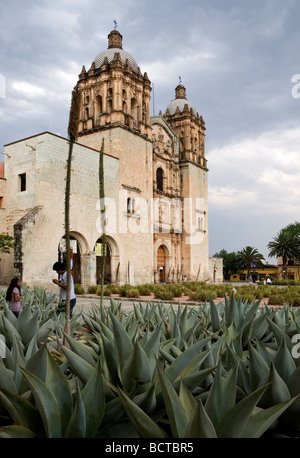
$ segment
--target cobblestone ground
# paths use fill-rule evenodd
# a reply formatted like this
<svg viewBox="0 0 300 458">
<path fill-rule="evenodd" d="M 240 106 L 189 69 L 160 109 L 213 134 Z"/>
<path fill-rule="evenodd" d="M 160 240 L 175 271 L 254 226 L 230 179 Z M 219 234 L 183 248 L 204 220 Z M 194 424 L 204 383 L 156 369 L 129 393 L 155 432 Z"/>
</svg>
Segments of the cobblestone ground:
<svg viewBox="0 0 300 458">
<path fill-rule="evenodd" d="M 168 301 L 153 299 L 153 296 L 143 296 L 142 298 L 136 299 L 132 299 L 117 297 L 112 297 L 117 303 L 121 302 L 122 303 L 121 307 L 124 311 L 133 309 L 133 304 L 145 303 L 149 302 L 154 303 L 162 303 L 166 305 L 171 305 L 175 308 L 180 304 L 183 306 L 187 305 L 193 307 L 199 306 L 199 302 L 193 302 L 188 300 L 188 297 L 181 297 L 180 299 L 176 298 L 172 301 Z M 82 311 L 86 313 L 90 312 L 93 307 L 100 307 L 100 297 L 95 295 L 77 295 L 76 308 L 77 313 Z M 262 298 L 260 304 L 261 306 L 268 305 L 269 298 Z M 110 298 L 103 298 L 104 302 L 104 305 L 110 307 Z M 219 297 L 214 300 L 215 303 L 224 302 L 224 298 Z M 272 307 L 283 307 L 280 305 L 272 305 Z"/>
<path fill-rule="evenodd" d="M 100 296 L 91 295 L 91 296 L 87 295 L 81 296 L 77 295 L 76 300 L 76 311 L 78 312 L 82 311 L 88 313 L 93 307 L 100 307 Z M 166 304 L 173 304 L 174 308 L 178 306 L 179 301 L 163 301 L 153 300 L 153 298 L 148 298 L 132 300 L 131 299 L 116 297 L 112 297 L 117 303 L 121 302 L 122 303 L 121 307 L 124 311 L 133 309 L 133 304 L 145 303 L 149 302 L 153 303 L 153 302 L 157 303 L 158 302 Z M 199 303 L 192 302 L 180 301 L 181 304 L 187 304 L 192 306 L 199 305 Z M 110 306 L 110 298 L 104 298 L 104 306 Z"/>
</svg>

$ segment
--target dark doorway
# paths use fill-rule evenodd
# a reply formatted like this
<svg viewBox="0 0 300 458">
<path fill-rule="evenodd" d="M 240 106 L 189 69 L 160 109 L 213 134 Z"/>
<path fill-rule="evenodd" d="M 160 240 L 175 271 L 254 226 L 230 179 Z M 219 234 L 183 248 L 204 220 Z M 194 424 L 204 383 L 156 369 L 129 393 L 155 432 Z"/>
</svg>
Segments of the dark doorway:
<svg viewBox="0 0 300 458">
<path fill-rule="evenodd" d="M 165 251 L 163 246 L 161 246 L 158 248 L 157 257 L 157 267 L 159 271 L 159 281 L 161 282 L 165 282 L 165 274 L 166 262 Z"/>
<path fill-rule="evenodd" d="M 70 238 L 71 252 L 71 271 L 73 278 L 74 283 L 79 284 L 81 284 L 81 256 L 79 243 L 75 237 L 71 236 Z M 65 237 L 63 237 L 59 245 L 58 250 L 58 260 L 61 261 L 66 262 L 65 241 Z"/>
<path fill-rule="evenodd" d="M 101 279 L 103 260 L 101 253 L 102 238 L 99 238 L 96 243 L 95 245 L 96 259 L 96 283 L 99 284 L 101 283 Z M 104 274 L 104 283 L 106 284 L 111 283 L 111 251 L 108 243 L 106 243 L 105 269 Z"/>
</svg>

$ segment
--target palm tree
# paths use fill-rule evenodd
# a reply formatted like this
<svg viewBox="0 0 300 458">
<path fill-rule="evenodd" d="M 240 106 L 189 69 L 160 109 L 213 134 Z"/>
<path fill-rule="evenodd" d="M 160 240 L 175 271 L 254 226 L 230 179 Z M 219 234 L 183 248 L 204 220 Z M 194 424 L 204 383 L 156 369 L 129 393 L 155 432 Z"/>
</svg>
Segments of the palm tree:
<svg viewBox="0 0 300 458">
<path fill-rule="evenodd" d="M 269 242 L 267 246 L 269 250 L 269 257 L 282 257 L 283 264 L 282 271 L 282 276 L 284 280 L 287 274 L 287 267 L 288 259 L 300 259 L 300 238 L 299 234 L 288 226 L 277 233 L 277 234 L 273 239 L 273 241 Z"/>
<path fill-rule="evenodd" d="M 248 270 L 247 271 L 247 278 L 249 278 L 251 270 L 254 268 L 264 268 L 264 265 L 262 261 L 264 258 L 262 254 L 258 252 L 259 251 L 255 248 L 250 246 L 247 246 L 241 250 L 237 252 L 237 257 L 240 268 Z"/>
</svg>

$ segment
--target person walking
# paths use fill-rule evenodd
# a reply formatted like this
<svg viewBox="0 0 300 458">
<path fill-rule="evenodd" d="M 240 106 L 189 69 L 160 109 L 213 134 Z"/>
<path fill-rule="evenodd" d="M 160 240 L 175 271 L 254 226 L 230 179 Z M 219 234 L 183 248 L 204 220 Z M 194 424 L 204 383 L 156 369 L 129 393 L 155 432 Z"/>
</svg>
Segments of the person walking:
<svg viewBox="0 0 300 458">
<path fill-rule="evenodd" d="M 8 307 L 17 318 L 22 310 L 22 306 L 20 301 L 24 298 L 23 297 L 21 293 L 21 281 L 18 277 L 14 277 L 11 281 L 6 293 L 6 300 L 8 303 Z"/>
<path fill-rule="evenodd" d="M 60 287 L 60 302 L 59 306 L 57 310 L 59 311 L 65 311 L 66 309 L 67 286 L 67 272 L 65 263 L 61 262 L 56 262 L 53 266 L 53 270 L 56 271 L 59 276 L 59 279 L 52 279 L 53 283 Z M 76 297 L 74 287 L 74 282 L 71 274 L 70 293 L 70 318 L 72 318 L 73 313 L 73 309 L 76 304 Z"/>
</svg>

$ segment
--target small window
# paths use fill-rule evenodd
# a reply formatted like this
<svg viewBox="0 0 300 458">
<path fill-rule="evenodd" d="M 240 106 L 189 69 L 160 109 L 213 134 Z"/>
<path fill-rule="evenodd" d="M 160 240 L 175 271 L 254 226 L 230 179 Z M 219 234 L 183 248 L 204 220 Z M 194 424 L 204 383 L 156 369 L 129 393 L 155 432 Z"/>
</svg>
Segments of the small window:
<svg viewBox="0 0 300 458">
<path fill-rule="evenodd" d="M 131 199 L 129 197 L 127 200 L 127 213 L 131 213 L 132 207 Z"/>
<path fill-rule="evenodd" d="M 3 206 L 3 197 L 0 196 L 0 208 L 4 207 Z"/>
<path fill-rule="evenodd" d="M 26 173 L 22 173 L 24 174 L 19 174 L 19 190 L 22 192 L 26 191 Z"/>
<path fill-rule="evenodd" d="M 157 188 L 159 191 L 163 191 L 163 170 L 160 168 L 158 168 L 156 172 L 156 184 Z"/>
</svg>

